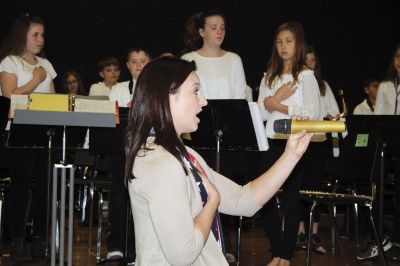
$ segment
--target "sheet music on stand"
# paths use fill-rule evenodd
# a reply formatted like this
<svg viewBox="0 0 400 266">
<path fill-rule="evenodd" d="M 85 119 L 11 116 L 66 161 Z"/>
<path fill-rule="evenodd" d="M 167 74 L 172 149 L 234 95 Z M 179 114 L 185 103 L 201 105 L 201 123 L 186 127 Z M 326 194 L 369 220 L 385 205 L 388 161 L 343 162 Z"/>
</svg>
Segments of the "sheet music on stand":
<svg viewBox="0 0 400 266">
<path fill-rule="evenodd" d="M 261 117 L 260 110 L 258 104 L 255 102 L 249 102 L 249 107 L 253 124 L 256 135 L 258 147 L 259 151 L 267 151 L 269 148 L 266 132 L 265 127 L 263 121 Z"/>
</svg>

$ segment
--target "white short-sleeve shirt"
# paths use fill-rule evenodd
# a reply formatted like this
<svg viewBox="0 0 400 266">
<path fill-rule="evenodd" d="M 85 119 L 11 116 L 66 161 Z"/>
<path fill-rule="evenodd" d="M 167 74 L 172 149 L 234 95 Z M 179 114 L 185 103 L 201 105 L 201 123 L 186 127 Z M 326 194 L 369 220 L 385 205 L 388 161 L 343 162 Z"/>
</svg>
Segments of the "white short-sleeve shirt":
<svg viewBox="0 0 400 266">
<path fill-rule="evenodd" d="M 0 64 L 0 72 L 5 72 L 10 73 L 16 75 L 17 79 L 17 87 L 21 87 L 27 83 L 32 79 L 33 75 L 33 71 L 35 67 L 42 66 L 46 70 L 47 74 L 46 78 L 35 88 L 34 92 L 49 93 L 51 92 L 51 84 L 53 80 L 57 75 L 51 63 L 46 59 L 41 57 L 35 56 L 37 60 L 37 64 L 33 65 L 27 63 L 19 56 L 10 55 L 4 58 Z"/>
</svg>

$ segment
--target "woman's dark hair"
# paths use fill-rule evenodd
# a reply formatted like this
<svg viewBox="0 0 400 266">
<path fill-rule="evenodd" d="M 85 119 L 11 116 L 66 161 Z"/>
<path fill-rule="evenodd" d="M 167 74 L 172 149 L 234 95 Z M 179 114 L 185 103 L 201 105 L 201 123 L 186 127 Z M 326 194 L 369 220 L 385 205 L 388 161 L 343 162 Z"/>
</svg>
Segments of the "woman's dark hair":
<svg viewBox="0 0 400 266">
<path fill-rule="evenodd" d="M 316 78 L 319 88 L 321 96 L 325 96 L 326 92 L 326 85 L 323 79 L 322 74 L 321 66 L 317 55 L 316 50 L 313 46 L 309 45 L 306 45 L 305 54 L 305 55 L 309 54 L 313 54 L 315 57 L 316 65 L 315 63 L 314 75 Z"/>
<path fill-rule="evenodd" d="M 174 126 L 171 112 L 169 99 L 171 94 L 177 93 L 182 83 L 186 80 L 190 73 L 196 70 L 196 66 L 194 62 L 189 62 L 181 59 L 170 57 L 159 57 L 146 64 L 138 78 L 132 101 L 132 106 L 129 112 L 128 125 L 126 129 L 125 151 L 126 157 L 125 171 L 127 180 L 130 180 L 134 178 L 132 171 L 136 156 L 141 149 L 148 150 L 147 139 L 151 133 L 155 138 L 155 144 L 160 145 L 175 157 L 181 164 L 186 174 L 188 173 L 182 158 L 187 158 L 188 154 L 181 140 L 178 136 Z"/>
<path fill-rule="evenodd" d="M 21 56 L 24 52 L 26 48 L 27 34 L 32 24 L 39 24 L 44 25 L 44 21 L 39 17 L 28 13 L 23 15 L 22 15 L 16 19 L 10 30 L 7 34 L 3 39 L 0 48 L 0 62 L 6 57 L 10 55 Z M 45 56 L 43 49 L 37 55 L 44 58 Z"/>
<path fill-rule="evenodd" d="M 218 16 L 222 17 L 226 25 L 227 21 L 226 15 L 221 12 L 214 10 L 209 11 L 199 12 L 189 17 L 186 23 L 186 32 L 184 36 L 184 42 L 186 47 L 191 51 L 195 51 L 201 48 L 203 44 L 203 39 L 199 33 L 199 29 L 204 29 L 207 17 Z"/>
<path fill-rule="evenodd" d="M 396 55 L 397 50 L 400 49 L 400 43 L 397 43 L 394 48 L 391 55 L 390 59 L 390 63 L 387 71 L 386 78 L 386 79 L 384 80 L 393 82 L 395 86 L 395 89 L 400 83 L 400 79 L 399 74 L 396 69 L 394 63 L 394 59 Z"/>
<path fill-rule="evenodd" d="M 274 38 L 273 46 L 271 56 L 268 64 L 267 71 L 267 76 L 266 83 L 270 88 L 276 77 L 281 77 L 283 70 L 283 60 L 279 55 L 277 49 L 276 40 L 279 33 L 286 30 L 290 31 L 294 35 L 295 41 L 295 56 L 292 67 L 292 74 L 295 81 L 297 81 L 298 76 L 301 71 L 304 67 L 305 61 L 305 37 L 303 29 L 300 23 L 293 21 L 282 24 L 278 27 L 275 33 Z"/>
<path fill-rule="evenodd" d="M 86 89 L 84 87 L 82 80 L 80 76 L 76 71 L 71 70 L 66 72 L 65 72 L 62 78 L 62 93 L 69 94 L 69 88 L 68 90 L 67 80 L 70 76 L 74 76 L 76 79 L 78 83 L 78 89 L 77 94 L 80 95 L 87 95 Z"/>
</svg>

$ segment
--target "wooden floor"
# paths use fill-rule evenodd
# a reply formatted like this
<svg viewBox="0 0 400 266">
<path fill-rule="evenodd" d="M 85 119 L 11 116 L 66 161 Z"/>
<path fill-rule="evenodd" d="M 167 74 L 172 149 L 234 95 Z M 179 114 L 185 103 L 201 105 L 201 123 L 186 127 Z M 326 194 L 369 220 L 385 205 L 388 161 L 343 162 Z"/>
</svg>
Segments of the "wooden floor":
<svg viewBox="0 0 400 266">
<path fill-rule="evenodd" d="M 261 266 L 266 264 L 271 258 L 268 241 L 262 228 L 262 220 L 255 218 L 253 219 L 244 219 L 241 242 L 240 265 L 249 266 Z M 74 232 L 73 257 L 73 265 L 77 266 L 96 265 L 95 251 L 96 247 L 95 242 L 96 232 L 96 228 L 93 228 L 93 239 L 90 252 L 88 246 L 88 227 L 83 227 L 78 225 L 78 218 L 75 218 Z M 312 254 L 312 265 L 334 266 L 339 265 L 344 265 L 338 250 L 332 255 L 330 248 L 330 229 L 326 221 L 326 217 L 322 216 L 320 231 L 322 240 L 325 246 L 329 251 L 325 256 L 314 252 Z M 375 259 L 362 262 L 357 262 L 356 257 L 357 252 L 353 240 L 342 240 L 344 246 L 346 259 L 349 265 L 357 265 L 364 266 L 381 265 L 378 259 Z M 306 265 L 306 254 L 305 250 L 297 250 L 290 265 L 295 266 Z M 0 260 L 0 265 L 18 265 L 11 261 L 6 247 Z M 228 239 L 229 243 L 234 248 L 236 244 L 236 232 L 234 228 L 230 231 Z M 49 260 L 37 260 L 27 263 L 19 265 L 49 265 Z M 102 242 L 102 257 L 104 258 L 106 254 L 105 239 L 105 233 L 103 233 Z M 120 265 L 120 262 L 109 262 L 102 265 Z M 390 262 L 390 266 L 400 266 L 400 263 Z M 237 265 L 235 262 L 230 265 Z"/>
</svg>

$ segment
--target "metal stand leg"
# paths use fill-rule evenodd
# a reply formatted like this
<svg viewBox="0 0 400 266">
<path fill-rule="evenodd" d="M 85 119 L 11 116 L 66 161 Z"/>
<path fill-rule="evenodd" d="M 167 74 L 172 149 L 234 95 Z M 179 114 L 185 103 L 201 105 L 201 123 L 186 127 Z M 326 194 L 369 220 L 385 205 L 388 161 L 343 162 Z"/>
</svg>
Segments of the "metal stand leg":
<svg viewBox="0 0 400 266">
<path fill-rule="evenodd" d="M 242 220 L 242 216 L 239 216 L 239 222 L 237 232 L 237 250 L 236 261 L 236 265 L 239 265 L 240 263 L 240 252 L 241 240 L 241 236 Z"/>
<path fill-rule="evenodd" d="M 64 244 L 65 222 L 65 210 L 66 172 L 68 168 L 70 172 L 70 186 L 69 199 L 68 230 L 68 253 L 67 258 L 68 262 L 68 266 L 72 266 L 72 253 L 73 231 L 73 197 L 74 175 L 74 169 L 72 165 L 68 165 L 56 164 L 53 168 L 53 176 L 52 207 L 52 233 L 51 256 L 51 266 L 55 266 L 56 256 L 56 239 L 57 235 L 56 231 L 57 215 L 57 187 L 58 169 L 61 169 L 61 192 L 60 207 L 61 211 L 60 216 L 60 228 L 59 232 L 60 236 L 59 255 L 59 266 L 64 265 Z"/>
<path fill-rule="evenodd" d="M 309 222 L 310 226 L 308 234 L 307 252 L 306 255 L 306 265 L 309 266 L 311 265 L 311 251 L 312 233 L 313 213 L 318 204 L 314 201 L 313 202 L 310 209 L 309 218 Z"/>
<path fill-rule="evenodd" d="M 84 222 L 86 218 L 86 208 L 88 201 L 88 196 L 89 186 L 85 185 L 84 185 L 82 189 L 83 189 L 82 194 L 84 195 L 82 195 L 81 212 L 81 222 Z"/>
<path fill-rule="evenodd" d="M 53 151 L 52 146 L 52 139 L 55 133 L 53 128 L 50 127 L 47 131 L 48 140 L 47 161 L 47 172 L 46 197 L 47 201 L 46 206 L 46 228 L 45 235 L 46 247 L 45 256 L 48 257 L 49 253 L 48 245 L 49 239 L 49 230 L 51 201 L 50 200 L 51 179 L 52 173 L 52 155 Z"/>
<path fill-rule="evenodd" d="M 335 253 L 336 241 L 335 231 L 333 227 L 331 229 L 331 251 L 333 255 Z M 336 207 L 334 204 L 332 207 L 332 214 L 334 219 L 336 219 Z"/>
<path fill-rule="evenodd" d="M 89 189 L 89 226 L 89 230 L 88 243 L 89 253 L 91 253 L 92 235 L 93 221 L 94 197 L 94 186 L 93 182 L 92 182 Z"/>
<path fill-rule="evenodd" d="M 358 204 L 356 202 L 353 206 L 354 222 L 354 233 L 357 250 L 359 250 L 360 247 L 359 234 L 358 220 L 359 212 Z M 356 196 L 356 194 L 355 187 L 352 191 L 352 194 Z"/>
<path fill-rule="evenodd" d="M 384 205 L 383 207 L 384 193 L 384 183 L 385 155 L 385 150 L 387 145 L 384 141 L 382 144 L 380 155 L 380 177 L 379 196 L 379 217 L 378 230 L 379 236 L 382 240 L 383 234 L 382 230 L 383 226 L 383 211 Z"/>
<path fill-rule="evenodd" d="M 328 212 L 332 225 L 332 227 L 335 233 L 336 238 L 339 246 L 339 250 L 341 257 L 343 261 L 343 265 L 348 265 L 347 261 L 346 260 L 344 255 L 344 251 L 343 246 L 341 242 L 340 235 L 339 235 L 337 227 L 335 218 L 334 218 L 332 209 L 332 205 L 328 206 Z"/>
<path fill-rule="evenodd" d="M 369 206 L 368 211 L 368 215 L 370 223 L 374 238 L 378 246 L 379 254 L 380 257 L 383 265 L 386 266 L 388 265 L 385 255 L 384 250 L 382 244 L 381 238 L 380 238 L 376 229 L 375 224 L 373 219 L 371 210 L 371 206 Z"/>
<path fill-rule="evenodd" d="M 73 241 L 73 221 L 74 201 L 74 167 L 73 167 L 71 168 L 70 169 L 70 176 L 69 180 L 70 184 L 69 193 L 69 207 L 68 226 L 68 266 L 72 266 L 72 261 Z"/>
<path fill-rule="evenodd" d="M 66 173 L 65 169 L 61 169 L 61 189 L 60 194 L 61 192 L 60 205 L 60 241 L 59 260 L 60 266 L 65 264 L 64 263 L 64 245 L 65 239 L 64 241 L 65 235 L 65 194 L 66 184 L 65 186 L 66 178 Z"/>
<path fill-rule="evenodd" d="M 103 194 L 100 190 L 99 192 L 99 196 L 98 213 L 98 222 L 97 233 L 96 252 L 96 261 L 97 263 L 101 261 L 101 241 L 102 225 L 102 221 L 103 203 Z"/>
<path fill-rule="evenodd" d="M 51 266 L 55 266 L 56 258 L 56 243 L 57 233 L 56 229 L 57 225 L 57 173 L 55 165 L 53 168 L 53 178 L 52 199 L 52 230 L 51 251 Z"/>
</svg>

